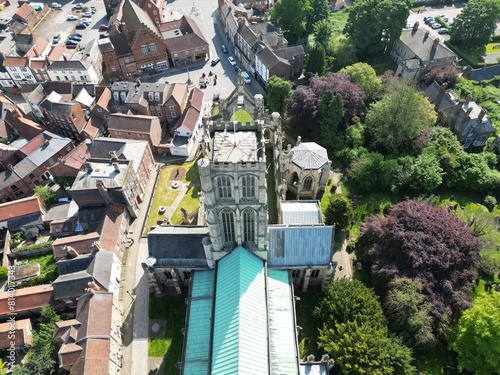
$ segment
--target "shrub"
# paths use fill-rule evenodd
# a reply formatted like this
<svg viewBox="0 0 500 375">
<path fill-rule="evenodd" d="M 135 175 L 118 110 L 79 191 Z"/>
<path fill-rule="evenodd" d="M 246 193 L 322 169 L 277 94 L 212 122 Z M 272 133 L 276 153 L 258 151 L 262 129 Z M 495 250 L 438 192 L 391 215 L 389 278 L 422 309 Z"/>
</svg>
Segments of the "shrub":
<svg viewBox="0 0 500 375">
<path fill-rule="evenodd" d="M 488 210 L 492 211 L 495 206 L 497 205 L 497 201 L 495 197 L 488 195 L 484 198 L 483 203 L 483 205 L 488 208 Z"/>
<path fill-rule="evenodd" d="M 17 252 L 15 253 L 22 252 L 32 250 L 43 249 L 47 248 L 51 248 L 52 245 L 54 241 L 47 241 L 42 243 L 25 246 L 20 246 L 14 249 L 13 248 L 13 252 Z"/>
<path fill-rule="evenodd" d="M 7 267 L 2 267 L 4 266 L 0 267 L 0 280 L 4 280 L 8 278 L 8 271 Z"/>
</svg>

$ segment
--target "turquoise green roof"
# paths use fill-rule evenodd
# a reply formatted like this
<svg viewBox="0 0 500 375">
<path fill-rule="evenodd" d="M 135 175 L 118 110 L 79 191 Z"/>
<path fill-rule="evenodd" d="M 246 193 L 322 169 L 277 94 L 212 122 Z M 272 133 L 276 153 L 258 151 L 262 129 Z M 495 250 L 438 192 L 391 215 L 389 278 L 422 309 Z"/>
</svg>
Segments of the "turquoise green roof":
<svg viewBox="0 0 500 375">
<path fill-rule="evenodd" d="M 193 271 L 192 276 L 191 295 L 189 307 L 189 319 L 186 334 L 186 341 L 184 357 L 183 370 L 183 374 L 209 374 L 210 343 L 212 314 L 212 308 L 214 289 L 214 270 L 206 270 L 204 271 Z"/>
<path fill-rule="evenodd" d="M 288 271 L 286 270 L 268 269 L 267 274 L 267 292 L 268 308 L 269 330 L 269 353 L 271 366 L 270 371 L 270 375 L 294 374 L 298 374 L 299 370 L 298 351 L 297 347 L 296 330 L 294 309 L 292 301 L 292 293 L 290 285 Z"/>
<path fill-rule="evenodd" d="M 267 315 L 265 285 L 265 269 L 263 260 L 242 247 L 238 247 L 218 262 L 216 288 L 213 336 L 211 375 L 221 374 L 228 375 L 235 374 L 242 375 L 269 374 L 267 330 Z"/>
</svg>

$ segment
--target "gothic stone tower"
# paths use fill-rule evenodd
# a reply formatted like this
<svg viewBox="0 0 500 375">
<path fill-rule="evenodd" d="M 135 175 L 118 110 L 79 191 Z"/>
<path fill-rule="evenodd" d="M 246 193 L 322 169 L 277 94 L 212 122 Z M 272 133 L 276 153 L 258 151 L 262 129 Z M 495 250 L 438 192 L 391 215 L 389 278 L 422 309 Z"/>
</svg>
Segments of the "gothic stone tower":
<svg viewBox="0 0 500 375">
<path fill-rule="evenodd" d="M 266 254 L 265 248 L 268 216 L 267 210 L 265 141 L 261 137 L 261 129 L 262 123 L 258 121 L 244 126 L 236 122 L 214 123 L 210 121 L 203 126 L 205 132 L 202 146 L 204 150 L 204 157 L 198 161 L 198 166 L 204 200 L 206 216 L 212 246 L 213 260 L 217 260 L 238 245 L 242 245 L 265 259 Z"/>
</svg>

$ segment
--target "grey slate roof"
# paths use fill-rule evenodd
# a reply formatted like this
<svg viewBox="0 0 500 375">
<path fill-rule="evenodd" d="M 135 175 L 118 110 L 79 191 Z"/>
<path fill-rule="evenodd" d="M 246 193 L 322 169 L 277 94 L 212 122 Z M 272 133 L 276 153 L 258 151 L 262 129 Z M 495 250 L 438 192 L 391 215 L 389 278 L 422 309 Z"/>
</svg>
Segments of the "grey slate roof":
<svg viewBox="0 0 500 375">
<path fill-rule="evenodd" d="M 301 266 L 312 266 L 327 265 L 332 261 L 333 251 L 333 243 L 334 227 L 330 226 L 268 226 L 268 263 L 269 267 L 274 268 Z"/>
<path fill-rule="evenodd" d="M 290 61 L 296 56 L 303 56 L 306 54 L 302 45 L 296 45 L 298 46 L 293 46 L 281 49 L 275 50 L 274 51 L 274 52 L 277 56 L 282 58 L 288 61 Z"/>
<path fill-rule="evenodd" d="M 175 262 L 180 262 L 187 266 L 191 264 L 198 266 L 207 266 L 206 258 L 202 243 L 202 239 L 209 236 L 209 232 L 207 227 L 177 226 L 160 226 L 148 233 L 148 242 L 149 256 L 155 257 L 158 262 L 162 261 L 161 263 L 164 267 Z"/>
<path fill-rule="evenodd" d="M 80 61 L 76 60 L 63 60 L 61 61 L 55 61 L 51 64 L 49 66 L 46 70 L 86 70 L 85 64 Z"/>
<path fill-rule="evenodd" d="M 117 153 L 118 159 L 132 161 L 133 170 L 137 172 L 143 156 L 148 146 L 148 142 L 139 140 L 130 140 L 100 137 L 93 140 L 89 151 L 92 159 L 97 158 L 110 159 L 109 151 L 114 151 Z"/>
<path fill-rule="evenodd" d="M 109 36 L 109 39 L 111 43 L 115 49 L 117 56 L 121 56 L 131 54 L 132 52 L 130 45 L 125 34 L 117 34 Z"/>
<path fill-rule="evenodd" d="M 318 201 L 285 201 L 281 203 L 282 219 L 282 224 L 294 224 L 298 225 L 317 224 L 322 224 L 323 222 L 321 210 Z"/>
<path fill-rule="evenodd" d="M 500 64 L 495 65 L 476 69 L 472 69 L 470 72 L 470 79 L 475 81 L 479 81 L 492 79 L 495 75 L 500 75 Z"/>
<path fill-rule="evenodd" d="M 280 62 L 284 63 L 285 64 L 290 64 L 286 60 L 276 55 L 270 48 L 266 47 L 257 53 L 257 54 L 259 58 L 265 66 L 269 69 L 270 69 L 276 65 Z"/>
<path fill-rule="evenodd" d="M 80 271 L 78 272 L 72 273 L 59 276 L 52 284 L 54 291 L 54 298 L 58 300 L 66 298 L 76 298 L 84 294 L 89 282 L 93 281 L 92 275 L 89 275 L 87 271 Z"/>
<path fill-rule="evenodd" d="M 292 148 L 293 153 L 292 158 L 292 162 L 300 167 L 304 169 L 318 169 L 320 168 L 329 162 L 327 153 L 326 149 L 319 145 L 314 142 L 303 142 L 298 145 Z"/>
<path fill-rule="evenodd" d="M 94 259 L 94 255 L 90 253 L 91 254 L 85 254 L 72 258 L 64 258 L 60 260 L 56 263 L 59 275 L 63 275 L 70 274 L 77 272 L 86 271 L 87 269 Z"/>
<path fill-rule="evenodd" d="M 411 30 L 403 30 L 399 39 L 403 43 L 410 48 L 417 58 L 425 62 L 426 61 L 451 57 L 458 57 L 447 47 L 440 43 L 436 46 L 434 46 L 434 41 L 435 39 L 425 33 L 421 28 L 415 31 Z"/>
<path fill-rule="evenodd" d="M 27 228 L 33 227 L 43 223 L 42 216 L 40 213 L 33 213 L 33 214 L 15 218 L 8 220 L 7 224 L 7 228 L 11 231 L 14 231 L 22 227 Z"/>
<path fill-rule="evenodd" d="M 88 266 L 87 272 L 92 275 L 95 280 L 101 285 L 109 291 L 111 284 L 112 280 L 110 280 L 112 270 L 114 255 L 113 251 L 107 250 L 102 249 L 95 254 L 94 261 Z"/>
</svg>

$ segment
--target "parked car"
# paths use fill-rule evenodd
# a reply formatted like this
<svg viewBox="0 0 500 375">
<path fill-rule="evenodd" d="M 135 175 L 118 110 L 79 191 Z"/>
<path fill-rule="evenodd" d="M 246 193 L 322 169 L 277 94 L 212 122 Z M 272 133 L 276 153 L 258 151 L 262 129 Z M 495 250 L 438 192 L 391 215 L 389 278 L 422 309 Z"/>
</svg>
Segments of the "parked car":
<svg viewBox="0 0 500 375">
<path fill-rule="evenodd" d="M 67 17 L 67 21 L 77 21 L 79 18 L 77 16 L 73 15 L 68 15 Z"/>
<path fill-rule="evenodd" d="M 52 3 L 51 6 L 54 10 L 58 10 L 62 9 L 62 5 L 58 3 Z"/>
<path fill-rule="evenodd" d="M 229 56 L 228 59 L 229 62 L 233 67 L 237 65 L 237 64 L 233 56 Z"/>
<path fill-rule="evenodd" d="M 92 17 L 92 12 L 90 11 L 86 11 L 84 12 L 83 12 L 82 16 L 85 17 L 90 17 L 88 18 Z"/>
<path fill-rule="evenodd" d="M 96 12 L 96 8 L 93 6 L 90 7 L 92 14 L 95 14 Z"/>
<path fill-rule="evenodd" d="M 12 17 L 2 17 L 1 19 L 0 17 L 0 21 L 7 24 L 12 22 L 13 18 L 12 20 Z"/>
<path fill-rule="evenodd" d="M 76 37 L 74 36 L 82 38 L 82 34 L 80 33 L 74 33 L 69 36 L 70 38 L 72 37 Z"/>
<path fill-rule="evenodd" d="M 445 15 L 443 14 L 439 16 L 444 22 L 448 22 L 449 20 L 449 18 Z"/>
<path fill-rule="evenodd" d="M 211 60 L 211 66 L 215 66 L 216 65 L 220 62 L 220 58 L 215 58 Z"/>
<path fill-rule="evenodd" d="M 428 17 L 424 18 L 425 25 L 426 24 L 432 24 L 430 23 L 435 22 L 435 18 L 433 17 Z"/>
<path fill-rule="evenodd" d="M 99 39 L 101 39 L 108 38 L 109 36 L 109 34 L 107 33 L 100 33 L 99 35 Z"/>
<path fill-rule="evenodd" d="M 223 53 L 228 53 L 228 51 L 227 47 L 223 44 L 222 43 L 221 48 Z"/>
<path fill-rule="evenodd" d="M 251 78 L 250 77 L 246 71 L 242 71 L 242 76 L 244 80 L 244 82 L 248 84 L 252 82 Z"/>
<path fill-rule="evenodd" d="M 58 33 L 57 33 L 53 36 L 52 41 L 52 43 L 55 44 L 57 44 L 61 38 L 61 35 Z"/>
<path fill-rule="evenodd" d="M 435 23 L 430 24 L 431 28 L 434 29 L 438 29 L 442 27 L 441 24 L 435 22 Z"/>
<path fill-rule="evenodd" d="M 82 40 L 82 38 L 77 36 L 71 36 L 67 39 L 70 40 L 78 41 L 78 42 Z"/>
<path fill-rule="evenodd" d="M 74 40 L 67 40 L 65 44 L 67 48 L 76 48 L 78 46 L 79 42 Z"/>
<path fill-rule="evenodd" d="M 87 25 L 88 24 L 82 23 L 81 22 L 76 25 L 76 29 L 86 29 Z"/>
<path fill-rule="evenodd" d="M 449 34 L 449 30 L 446 28 L 442 28 L 438 30 L 438 33 L 441 34 Z"/>
<path fill-rule="evenodd" d="M 92 19 L 91 18 L 83 17 L 82 17 L 80 21 L 81 22 L 87 24 L 88 27 L 92 22 Z"/>
<path fill-rule="evenodd" d="M 108 30 L 108 26 L 106 24 L 103 24 L 99 25 L 99 30 L 102 31 L 106 31 Z"/>
<path fill-rule="evenodd" d="M 75 3 L 73 7 L 73 9 L 83 9 L 83 3 Z"/>
</svg>

